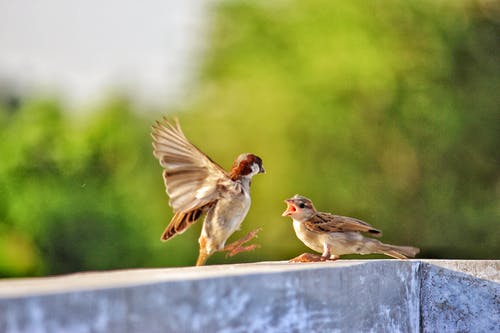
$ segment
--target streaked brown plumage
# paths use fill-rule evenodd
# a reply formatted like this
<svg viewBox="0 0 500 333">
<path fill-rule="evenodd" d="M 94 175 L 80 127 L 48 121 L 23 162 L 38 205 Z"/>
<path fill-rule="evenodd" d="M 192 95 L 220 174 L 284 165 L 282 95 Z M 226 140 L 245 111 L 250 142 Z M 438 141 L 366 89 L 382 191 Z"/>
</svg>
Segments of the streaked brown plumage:
<svg viewBox="0 0 500 333">
<path fill-rule="evenodd" d="M 152 127 L 153 147 L 153 153 L 164 169 L 163 177 L 174 215 L 160 239 L 165 241 L 183 232 L 203 215 L 206 214 L 200 239 L 200 253 L 196 265 L 202 265 L 210 255 L 217 251 L 225 251 L 225 243 L 231 234 L 238 229 L 247 213 L 250 206 L 250 185 L 253 175 L 264 172 L 262 161 L 258 156 L 251 154 L 242 154 L 236 159 L 230 172 L 228 173 L 190 142 L 183 133 L 178 122 L 173 124 L 164 118 L 163 122 L 158 122 Z M 252 249 L 256 246 L 240 246 L 248 240 L 246 236 L 242 241 L 231 246 L 227 250 L 233 254 Z"/>
<path fill-rule="evenodd" d="M 395 258 L 404 259 L 408 257 L 413 257 L 419 252 L 418 248 L 406 246 L 397 246 L 383 243 L 377 240 L 363 236 L 361 233 L 367 233 L 373 236 L 378 237 L 382 236 L 382 232 L 363 221 L 353 218 L 317 211 L 311 200 L 302 196 L 297 195 L 284 201 L 287 205 L 287 210 L 281 215 L 293 217 L 293 225 L 297 236 L 302 242 L 315 251 L 322 253 L 321 257 L 309 254 L 304 254 L 291 260 L 296 261 L 337 260 L 340 255 L 355 253 L 360 254 L 381 253 Z"/>
</svg>

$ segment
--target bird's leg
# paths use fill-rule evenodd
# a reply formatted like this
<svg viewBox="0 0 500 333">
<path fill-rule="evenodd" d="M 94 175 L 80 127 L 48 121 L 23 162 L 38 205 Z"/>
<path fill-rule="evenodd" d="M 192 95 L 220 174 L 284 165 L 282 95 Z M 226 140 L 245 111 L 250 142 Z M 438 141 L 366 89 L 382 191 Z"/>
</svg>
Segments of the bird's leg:
<svg viewBox="0 0 500 333">
<path fill-rule="evenodd" d="M 199 255 L 196 264 L 196 266 L 200 266 L 204 265 L 209 256 L 209 255 L 206 249 L 206 241 L 207 243 L 205 236 L 202 234 L 199 239 L 199 244 L 200 246 L 199 251 Z"/>
<path fill-rule="evenodd" d="M 321 256 L 321 261 L 325 261 L 329 259 L 331 255 L 330 251 L 330 247 L 329 244 L 325 243 L 323 245 L 323 252 Z"/>
<path fill-rule="evenodd" d="M 248 233 L 247 235 L 240 239 L 230 244 L 226 245 L 222 251 L 227 252 L 226 257 L 231 257 L 241 252 L 251 251 L 261 246 L 257 244 L 254 244 L 245 246 L 241 246 L 246 243 L 255 237 L 256 237 L 257 233 L 261 231 L 263 229 L 259 228 L 258 228 Z"/>
<path fill-rule="evenodd" d="M 297 262 L 316 262 L 321 261 L 321 256 L 320 256 L 316 254 L 304 253 L 302 254 L 289 260 L 290 263 Z"/>
<path fill-rule="evenodd" d="M 200 250 L 198 258 L 196 264 L 196 266 L 201 266 L 205 264 L 209 256 L 204 250 Z"/>
</svg>

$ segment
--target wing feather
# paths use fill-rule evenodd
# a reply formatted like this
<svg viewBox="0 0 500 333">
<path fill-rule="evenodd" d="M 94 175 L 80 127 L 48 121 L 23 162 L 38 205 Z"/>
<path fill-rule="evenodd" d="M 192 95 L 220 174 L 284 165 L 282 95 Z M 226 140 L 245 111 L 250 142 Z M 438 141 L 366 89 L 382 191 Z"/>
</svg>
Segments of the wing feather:
<svg viewBox="0 0 500 333">
<path fill-rule="evenodd" d="M 366 232 L 371 234 L 376 237 L 380 237 L 383 233 L 379 230 L 374 228 L 369 224 L 361 220 L 353 218 L 321 212 L 318 212 L 309 220 L 305 222 L 306 228 L 310 231 L 319 233 L 342 232 Z"/>
<path fill-rule="evenodd" d="M 214 162 L 189 141 L 185 136 L 177 120 L 173 123 L 165 118 L 162 122 L 158 122 L 152 126 L 153 148 L 153 154 L 159 161 L 161 166 L 165 169 L 163 175 L 166 191 L 170 198 L 170 203 L 175 213 L 183 212 L 186 213 L 204 206 L 218 199 L 219 195 L 217 190 L 217 186 L 231 181 L 224 169 Z"/>
</svg>

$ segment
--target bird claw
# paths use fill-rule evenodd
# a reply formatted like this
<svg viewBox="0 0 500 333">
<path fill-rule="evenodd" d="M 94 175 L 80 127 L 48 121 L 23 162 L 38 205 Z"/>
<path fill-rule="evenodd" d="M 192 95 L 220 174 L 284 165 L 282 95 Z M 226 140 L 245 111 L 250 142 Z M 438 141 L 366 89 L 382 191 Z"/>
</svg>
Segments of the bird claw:
<svg viewBox="0 0 500 333">
<path fill-rule="evenodd" d="M 316 262 L 323 261 L 321 256 L 314 254 L 308 253 L 304 253 L 302 254 L 289 260 L 290 263 L 294 263 L 299 262 L 303 263 L 304 262 Z"/>
<path fill-rule="evenodd" d="M 249 245 L 245 246 L 241 246 L 246 243 L 257 236 L 257 235 L 262 229 L 263 228 L 258 228 L 248 233 L 247 235 L 240 239 L 230 244 L 226 245 L 222 251 L 227 252 L 226 257 L 231 257 L 239 253 L 244 252 L 255 250 L 255 249 L 260 247 L 260 245 L 256 244 Z"/>
<path fill-rule="evenodd" d="M 256 248 L 260 248 L 260 245 L 258 244 L 251 244 L 253 245 L 244 246 L 240 246 L 235 248 L 235 249 L 228 251 L 227 255 L 226 253 L 226 258 L 231 257 L 239 253 L 244 252 L 252 251 L 256 249 Z"/>
</svg>

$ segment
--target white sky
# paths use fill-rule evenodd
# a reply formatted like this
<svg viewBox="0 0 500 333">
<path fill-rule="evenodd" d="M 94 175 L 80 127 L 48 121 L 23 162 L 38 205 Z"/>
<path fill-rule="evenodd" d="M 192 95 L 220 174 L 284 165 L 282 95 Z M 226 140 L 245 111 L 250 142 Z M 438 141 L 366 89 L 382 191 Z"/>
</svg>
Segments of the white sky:
<svg viewBox="0 0 500 333">
<path fill-rule="evenodd" d="M 152 0 L 134 1 L 130 0 L 80 1 L 56 0 L 0 0 L 0 83 L 12 84 L 20 93 L 35 92 L 60 93 L 72 103 L 80 104 L 102 98 L 115 89 L 124 90 L 134 95 L 139 100 L 163 105 L 177 101 L 185 90 L 186 86 L 196 74 L 198 53 L 202 48 L 207 37 L 208 15 L 207 0 Z"/>
</svg>

